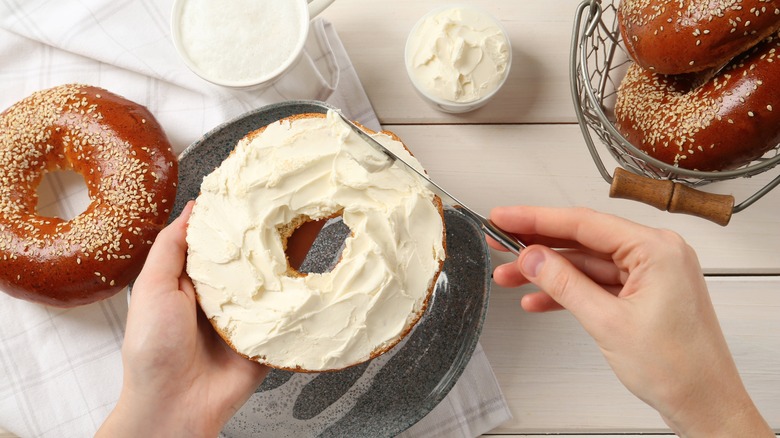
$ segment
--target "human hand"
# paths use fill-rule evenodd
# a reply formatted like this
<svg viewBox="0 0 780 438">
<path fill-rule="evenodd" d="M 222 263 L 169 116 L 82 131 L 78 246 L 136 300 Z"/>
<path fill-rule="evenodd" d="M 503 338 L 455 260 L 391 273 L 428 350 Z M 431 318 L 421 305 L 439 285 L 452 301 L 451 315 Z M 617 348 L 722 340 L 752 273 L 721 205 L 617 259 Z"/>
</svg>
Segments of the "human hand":
<svg viewBox="0 0 780 438">
<path fill-rule="evenodd" d="M 747 437 L 775 437 L 746 392 L 717 320 L 695 252 L 680 236 L 672 232 L 645 227 L 619 218 L 585 209 L 559 209 L 532 207 L 507 207 L 494 209 L 490 216 L 496 225 L 519 236 L 529 245 L 514 262 L 496 267 L 493 280 L 501 286 L 514 287 L 531 282 L 543 290 L 525 295 L 520 302 L 525 311 L 538 312 L 564 308 L 570 311 L 594 339 L 619 379 L 631 392 L 657 410 L 674 432 L 687 437 Z M 490 242 L 495 249 L 502 249 L 494 242 Z M 554 252 L 550 247 L 562 248 Z"/>
<path fill-rule="evenodd" d="M 117 405 L 99 431 L 97 436 L 115 437 L 128 436 L 161 436 L 215 437 L 224 425 L 251 395 L 267 374 L 268 368 L 246 359 L 229 348 L 215 331 L 198 306 L 192 283 L 184 271 L 186 251 L 186 224 L 193 205 L 191 201 L 179 217 L 160 232 L 151 249 L 142 271 L 133 287 L 122 354 L 124 373 L 123 387 Z"/>
</svg>

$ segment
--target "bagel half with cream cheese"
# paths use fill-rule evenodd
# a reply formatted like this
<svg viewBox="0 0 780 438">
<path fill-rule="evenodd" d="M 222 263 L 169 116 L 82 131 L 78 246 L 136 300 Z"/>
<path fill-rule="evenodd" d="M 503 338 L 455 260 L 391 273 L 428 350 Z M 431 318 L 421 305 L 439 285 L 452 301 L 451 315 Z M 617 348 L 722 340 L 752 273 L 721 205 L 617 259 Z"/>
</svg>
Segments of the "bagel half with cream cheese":
<svg viewBox="0 0 780 438">
<path fill-rule="evenodd" d="M 404 169 L 394 165 L 353 133 L 336 113 L 302 114 L 275 122 L 244 137 L 225 161 L 204 179 L 188 224 L 187 239 L 189 247 L 187 271 L 194 283 L 199 302 L 209 320 L 230 346 L 247 358 L 280 369 L 309 372 L 332 371 L 362 363 L 389 350 L 409 333 L 425 310 L 445 258 L 445 233 L 441 200 Z M 330 272 L 304 274 L 292 268 L 285 253 L 289 236 L 301 223 L 340 215 L 350 230 L 338 262 Z M 422 171 L 422 167 L 393 133 L 372 133 L 376 139 Z"/>
</svg>

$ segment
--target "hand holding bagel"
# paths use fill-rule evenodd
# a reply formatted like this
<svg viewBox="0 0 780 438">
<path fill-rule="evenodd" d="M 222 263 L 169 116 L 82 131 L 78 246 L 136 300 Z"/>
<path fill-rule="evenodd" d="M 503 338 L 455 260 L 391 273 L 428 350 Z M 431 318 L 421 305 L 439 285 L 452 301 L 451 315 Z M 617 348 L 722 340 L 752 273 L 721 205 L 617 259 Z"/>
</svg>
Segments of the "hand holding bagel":
<svg viewBox="0 0 780 438">
<path fill-rule="evenodd" d="M 133 288 L 122 355 L 124 371 L 123 387 L 118 403 L 96 435 L 101 437 L 179 436 L 215 438 L 224 425 L 250 396 L 269 371 L 266 367 L 245 359 L 230 349 L 213 329 L 198 307 L 192 282 L 184 272 L 187 245 L 185 239 L 187 221 L 192 207 L 191 202 L 178 218 L 159 234 L 151 250 L 146 264 Z"/>
</svg>

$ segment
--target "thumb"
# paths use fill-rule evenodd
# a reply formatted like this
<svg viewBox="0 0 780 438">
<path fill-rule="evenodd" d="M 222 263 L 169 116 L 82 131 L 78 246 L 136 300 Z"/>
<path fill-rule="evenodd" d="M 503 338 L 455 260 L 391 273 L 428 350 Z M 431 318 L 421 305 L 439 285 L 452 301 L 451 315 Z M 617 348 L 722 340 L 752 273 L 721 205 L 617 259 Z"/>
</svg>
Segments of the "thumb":
<svg viewBox="0 0 780 438">
<path fill-rule="evenodd" d="M 519 270 L 523 276 L 553 298 L 556 302 L 568 310 L 583 323 L 604 313 L 615 297 L 605 290 L 577 268 L 563 256 L 547 247 L 536 245 L 532 245 L 522 251 L 517 262 Z"/>
<path fill-rule="evenodd" d="M 179 279 L 182 274 L 187 254 L 186 231 L 187 222 L 194 203 L 188 202 L 179 217 L 158 233 L 136 282 L 136 286 L 141 285 L 143 287 L 134 287 L 134 295 L 136 289 L 145 294 L 150 290 L 162 290 L 167 291 L 179 289 Z"/>
</svg>

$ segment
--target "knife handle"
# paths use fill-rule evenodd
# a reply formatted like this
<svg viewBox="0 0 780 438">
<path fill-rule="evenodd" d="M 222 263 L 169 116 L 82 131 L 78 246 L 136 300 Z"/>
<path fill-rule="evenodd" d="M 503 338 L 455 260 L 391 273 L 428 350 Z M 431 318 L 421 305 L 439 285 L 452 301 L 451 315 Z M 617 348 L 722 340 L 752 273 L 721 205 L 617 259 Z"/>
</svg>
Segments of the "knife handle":
<svg viewBox="0 0 780 438">
<path fill-rule="evenodd" d="M 515 255 L 519 255 L 520 251 L 526 248 L 526 245 L 519 239 L 515 236 L 506 232 L 497 226 L 489 219 L 483 219 L 483 227 L 486 234 L 495 240 Z"/>
<path fill-rule="evenodd" d="M 730 195 L 721 195 L 708 193 L 677 183 L 667 180 L 658 180 L 632 173 L 619 167 L 614 170 L 613 180 L 610 189 L 610 197 L 628 199 L 641 202 L 671 213 L 681 213 L 696 216 L 713 222 L 719 225 L 724 226 L 728 224 L 732 215 L 734 203 L 734 197 Z"/>
<path fill-rule="evenodd" d="M 462 204 L 457 204 L 452 206 L 480 224 L 483 232 L 512 253 L 518 255 L 526 246 L 519 238 L 503 230 L 493 223 L 494 222 L 479 214 Z"/>
</svg>

